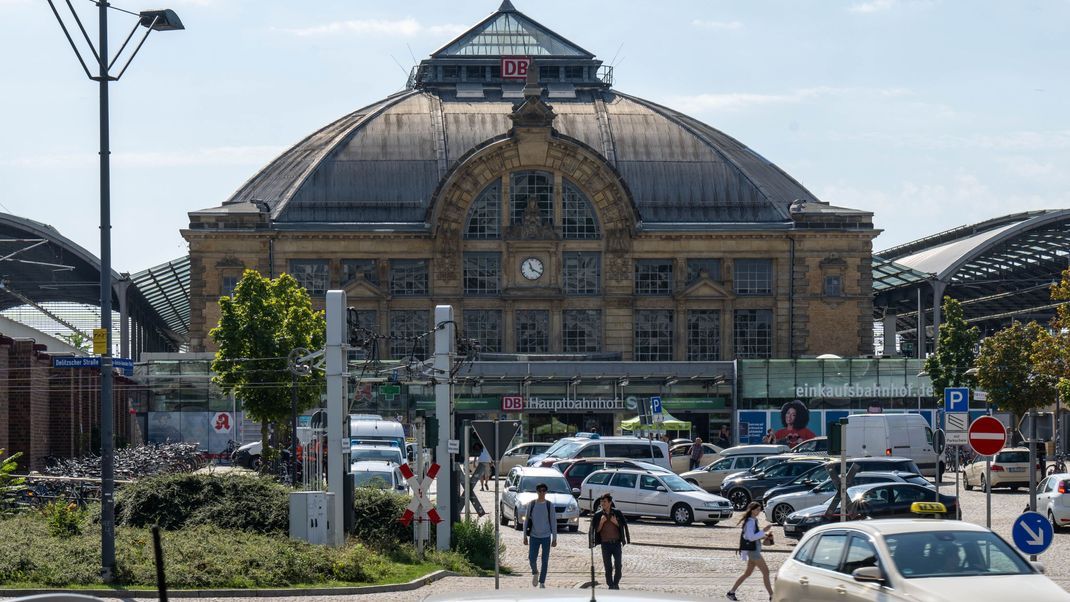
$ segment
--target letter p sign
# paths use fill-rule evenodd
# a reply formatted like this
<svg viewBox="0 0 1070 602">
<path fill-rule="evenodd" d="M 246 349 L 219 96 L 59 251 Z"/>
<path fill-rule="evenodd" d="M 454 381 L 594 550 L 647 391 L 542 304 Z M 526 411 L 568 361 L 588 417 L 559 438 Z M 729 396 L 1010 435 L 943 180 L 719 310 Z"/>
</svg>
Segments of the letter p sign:
<svg viewBox="0 0 1070 602">
<path fill-rule="evenodd" d="M 526 79 L 529 66 L 532 59 L 525 57 L 501 57 L 501 77 L 504 79 Z"/>
<path fill-rule="evenodd" d="M 969 388 L 964 387 L 944 388 L 945 413 L 965 412 L 969 412 Z"/>
</svg>

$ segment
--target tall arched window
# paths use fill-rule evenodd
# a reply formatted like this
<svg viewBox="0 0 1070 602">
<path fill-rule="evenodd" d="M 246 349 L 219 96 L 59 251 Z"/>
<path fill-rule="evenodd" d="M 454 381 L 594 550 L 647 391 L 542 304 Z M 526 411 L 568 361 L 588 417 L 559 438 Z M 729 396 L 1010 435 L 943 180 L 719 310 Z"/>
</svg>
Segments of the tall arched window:
<svg viewBox="0 0 1070 602">
<path fill-rule="evenodd" d="M 553 224 L 553 177 L 551 173 L 533 171 L 531 172 L 517 172 L 512 174 L 510 192 L 510 224 L 515 226 L 524 223 L 524 216 L 529 204 L 533 204 L 542 224 Z"/>
<path fill-rule="evenodd" d="M 500 217 L 501 209 L 500 182 L 496 181 L 485 188 L 473 202 L 469 210 L 464 235 L 465 239 L 496 239 L 500 237 Z"/>
<path fill-rule="evenodd" d="M 562 236 L 566 239 L 598 239 L 600 235 L 598 225 L 594 211 L 588 198 L 573 184 L 566 180 L 564 184 L 563 199 Z"/>
</svg>

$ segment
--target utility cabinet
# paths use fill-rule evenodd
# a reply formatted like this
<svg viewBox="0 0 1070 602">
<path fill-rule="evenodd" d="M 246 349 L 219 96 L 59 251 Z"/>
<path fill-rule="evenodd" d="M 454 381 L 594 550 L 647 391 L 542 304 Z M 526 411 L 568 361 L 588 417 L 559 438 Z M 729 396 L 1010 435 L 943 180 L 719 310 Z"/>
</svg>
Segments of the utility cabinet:
<svg viewBox="0 0 1070 602">
<path fill-rule="evenodd" d="M 329 541 L 330 523 L 335 501 L 333 493 L 318 491 L 306 491 L 304 492 L 291 492 L 289 498 L 289 530 L 291 539 L 305 541 L 311 544 L 326 545 Z"/>
</svg>

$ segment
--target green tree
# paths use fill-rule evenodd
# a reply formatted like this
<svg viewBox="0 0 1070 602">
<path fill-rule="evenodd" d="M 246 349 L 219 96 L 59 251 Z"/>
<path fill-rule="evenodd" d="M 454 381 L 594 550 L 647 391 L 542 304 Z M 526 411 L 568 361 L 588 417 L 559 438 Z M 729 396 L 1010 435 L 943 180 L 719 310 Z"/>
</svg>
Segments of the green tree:
<svg viewBox="0 0 1070 602">
<path fill-rule="evenodd" d="M 1070 348 L 1070 291 L 1070 267 L 1062 273 L 1060 281 L 1051 286 L 1050 299 L 1057 304 L 1056 313 L 1050 323 L 1050 330 L 1045 332 L 1043 339 L 1038 341 L 1034 349 L 1034 360 L 1037 372 L 1056 378 L 1058 393 L 1064 400 L 1070 398 Z"/>
<path fill-rule="evenodd" d="M 272 422 L 289 423 L 285 419 L 290 415 L 291 397 L 294 387 L 287 357 L 294 348 L 314 350 L 324 347 L 326 327 L 324 313 L 314 311 L 307 291 L 290 275 L 284 274 L 274 279 L 266 278 L 254 270 L 246 270 L 231 296 L 223 296 L 219 301 L 221 313 L 219 325 L 208 333 L 219 347 L 212 365 L 215 383 L 241 400 L 244 410 L 260 424 L 264 452 L 268 453 L 268 424 Z M 314 373 L 296 379 L 298 411 L 308 410 L 320 401 L 324 381 L 321 375 Z"/>
<path fill-rule="evenodd" d="M 1031 409 L 1046 406 L 1055 398 L 1054 378 L 1038 372 L 1034 359 L 1035 351 L 1049 335 L 1036 321 L 1026 324 L 1017 321 L 983 340 L 977 360 L 977 381 L 987 393 L 990 402 L 1000 409 L 1012 412 L 1015 417 L 1015 425 L 1021 416 Z"/>
<path fill-rule="evenodd" d="M 937 396 L 942 397 L 944 388 L 953 387 L 972 386 L 975 379 L 965 372 L 973 367 L 979 335 L 979 328 L 969 326 L 965 319 L 961 303 L 950 297 L 944 297 L 943 306 L 943 322 L 940 326 L 936 352 L 926 359 L 924 367 L 930 378 Z"/>
<path fill-rule="evenodd" d="M 59 335 L 59 337 L 69 345 L 82 351 L 88 353 L 92 351 L 92 339 L 81 333 L 76 331 L 71 333 L 68 335 Z"/>
<path fill-rule="evenodd" d="M 23 479 L 12 476 L 17 469 L 17 460 L 21 455 L 21 451 L 4 458 L 5 449 L 0 448 L 0 517 L 12 513 L 15 506 L 14 502 L 24 481 Z"/>
</svg>

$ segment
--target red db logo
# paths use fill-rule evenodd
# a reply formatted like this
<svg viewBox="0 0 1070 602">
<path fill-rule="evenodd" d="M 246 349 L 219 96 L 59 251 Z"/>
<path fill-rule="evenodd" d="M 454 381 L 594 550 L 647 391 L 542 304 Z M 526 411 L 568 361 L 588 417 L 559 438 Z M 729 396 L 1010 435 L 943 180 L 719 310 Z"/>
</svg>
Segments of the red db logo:
<svg viewBox="0 0 1070 602">
<path fill-rule="evenodd" d="M 526 79 L 531 59 L 526 57 L 501 57 L 501 75 L 503 79 Z"/>
<path fill-rule="evenodd" d="M 524 400 L 523 396 L 502 396 L 502 412 L 522 412 L 524 408 Z"/>
</svg>

